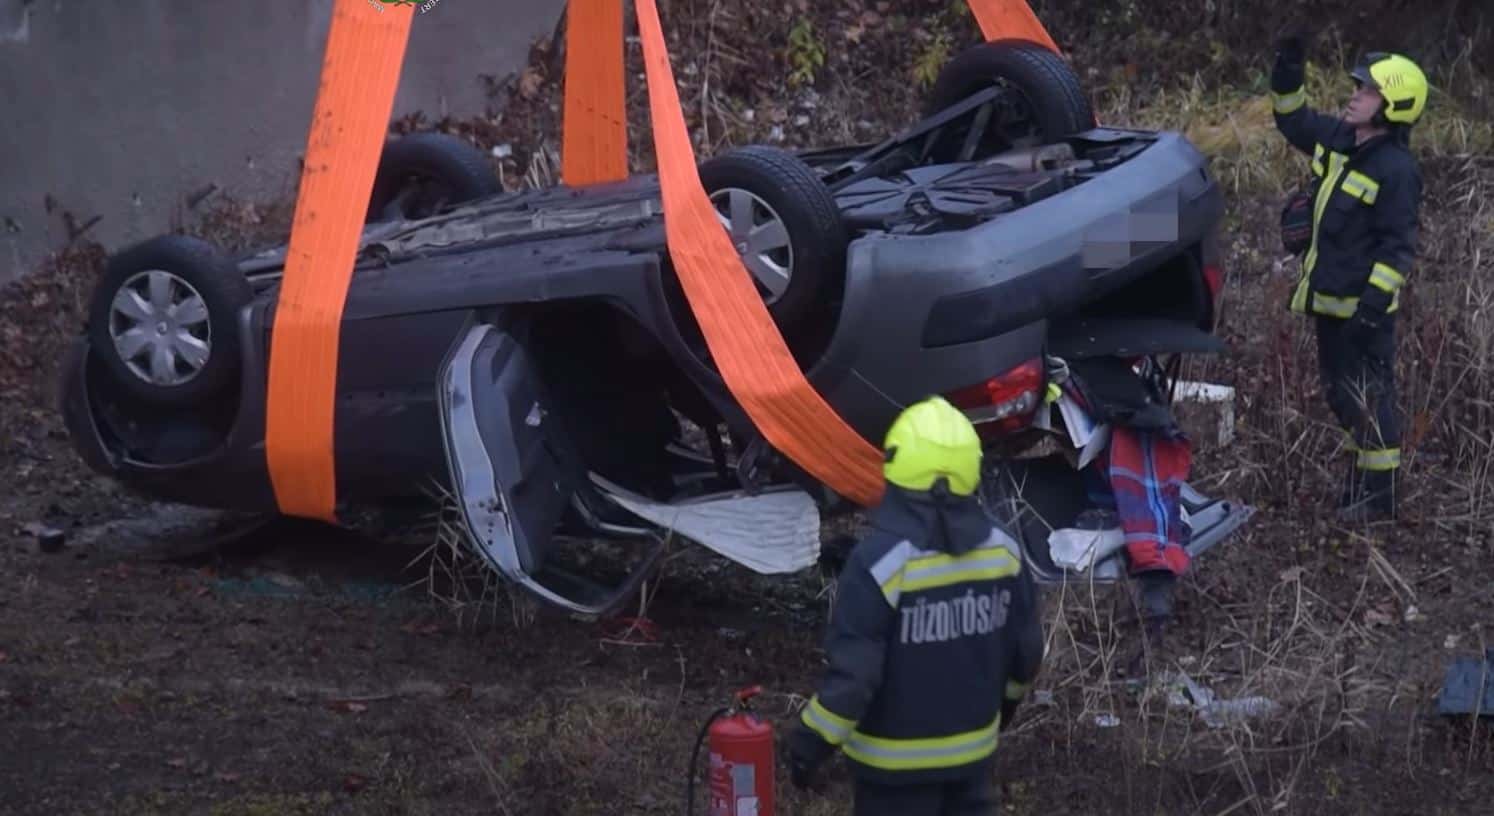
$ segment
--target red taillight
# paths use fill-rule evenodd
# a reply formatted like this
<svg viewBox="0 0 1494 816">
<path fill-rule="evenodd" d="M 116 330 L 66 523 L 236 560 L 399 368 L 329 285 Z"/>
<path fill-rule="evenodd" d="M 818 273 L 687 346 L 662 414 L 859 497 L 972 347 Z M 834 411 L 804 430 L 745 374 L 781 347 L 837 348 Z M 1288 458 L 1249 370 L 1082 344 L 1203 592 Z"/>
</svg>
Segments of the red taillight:
<svg viewBox="0 0 1494 816">
<path fill-rule="evenodd" d="M 1205 265 L 1203 271 L 1205 281 L 1209 291 L 1211 302 L 1217 302 L 1223 285 L 1223 270 L 1219 266 L 1213 265 Z"/>
<path fill-rule="evenodd" d="M 1026 362 L 982 383 L 957 390 L 947 395 L 949 402 L 961 409 L 982 434 L 1011 432 L 1028 425 L 1041 403 L 1044 383 L 1044 368 L 1040 357 Z"/>
</svg>

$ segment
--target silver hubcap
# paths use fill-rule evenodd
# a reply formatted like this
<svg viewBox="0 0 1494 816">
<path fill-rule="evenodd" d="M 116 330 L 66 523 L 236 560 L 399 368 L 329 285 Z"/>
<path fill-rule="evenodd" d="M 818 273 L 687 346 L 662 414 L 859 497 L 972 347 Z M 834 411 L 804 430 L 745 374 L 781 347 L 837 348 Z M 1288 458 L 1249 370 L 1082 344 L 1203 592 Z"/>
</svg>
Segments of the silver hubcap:
<svg viewBox="0 0 1494 816">
<path fill-rule="evenodd" d="M 710 196 L 722 224 L 728 231 L 730 238 L 744 263 L 766 295 L 768 304 L 776 302 L 788 288 L 793 271 L 793 255 L 786 226 L 777 212 L 762 199 L 749 191 L 738 188 L 722 188 Z"/>
<path fill-rule="evenodd" d="M 211 349 L 210 321 L 206 304 L 198 291 L 180 277 L 162 270 L 148 270 L 131 276 L 118 290 L 112 302 L 110 332 L 117 353 L 132 371 L 144 381 L 161 386 L 179 385 L 194 378 L 208 361 Z"/>
</svg>

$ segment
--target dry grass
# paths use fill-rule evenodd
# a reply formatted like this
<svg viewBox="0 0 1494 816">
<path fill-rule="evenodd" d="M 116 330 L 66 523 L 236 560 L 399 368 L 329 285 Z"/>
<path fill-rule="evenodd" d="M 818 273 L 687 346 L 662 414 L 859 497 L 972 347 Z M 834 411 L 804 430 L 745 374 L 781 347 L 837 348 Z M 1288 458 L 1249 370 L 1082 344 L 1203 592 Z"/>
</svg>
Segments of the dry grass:
<svg viewBox="0 0 1494 816">
<path fill-rule="evenodd" d="M 465 529 L 455 495 L 444 485 L 435 482 L 427 490 L 433 509 L 424 521 L 406 534 L 431 542 L 407 564 L 425 573 L 411 585 L 423 588 L 432 604 L 448 613 L 459 627 L 476 628 L 482 624 L 498 625 L 505 612 L 510 625 L 521 628 L 533 623 L 537 610 L 537 600 L 506 580 L 477 553 Z"/>
<path fill-rule="evenodd" d="M 1226 85 L 1212 84 L 1196 73 L 1180 82 L 1162 87 L 1143 87 L 1127 83 L 1114 83 L 1096 92 L 1096 104 L 1103 122 L 1182 131 L 1212 160 L 1212 171 L 1231 197 L 1265 194 L 1278 195 L 1305 178 L 1306 159 L 1284 141 L 1274 127 L 1267 72 L 1250 78 L 1248 82 Z M 1423 119 L 1414 130 L 1414 148 L 1423 161 L 1474 160 L 1494 152 L 1494 122 L 1479 112 L 1474 101 L 1490 83 L 1474 71 L 1470 44 L 1454 62 L 1433 73 L 1433 90 Z M 1353 93 L 1353 79 L 1337 67 L 1352 58 L 1346 45 L 1338 38 L 1325 42 L 1316 58 L 1309 63 L 1305 85 L 1311 104 L 1325 112 L 1337 111 Z M 1455 96 L 1445 91 L 1455 87 L 1465 92 Z"/>
<path fill-rule="evenodd" d="M 1217 805 L 1264 813 L 1289 805 L 1325 745 L 1345 746 L 1372 733 L 1372 712 L 1392 690 L 1381 661 L 1361 662 L 1355 656 L 1374 653 L 1383 637 L 1360 622 L 1385 575 L 1366 564 L 1354 595 L 1345 607 L 1321 595 L 1310 574 L 1300 567 L 1283 569 L 1245 597 L 1216 596 L 1204 589 L 1198 593 L 1209 624 L 1196 641 L 1174 633 L 1161 653 L 1144 655 L 1145 679 L 1119 679 L 1118 671 L 1137 647 L 1137 635 L 1115 593 L 1083 585 L 1063 587 L 1053 600 L 1054 613 L 1042 690 L 1052 692 L 1052 702 L 1037 708 L 1013 733 L 1034 732 L 1072 745 L 1088 740 L 1095 729 L 1117 728 L 1127 746 L 1124 756 L 1133 773 L 1147 766 L 1183 769 L 1212 778 L 1211 789 L 1196 792 L 1188 807 L 1212 811 Z M 1191 694 L 1200 689 L 1224 705 L 1201 712 Z M 1230 710 L 1231 701 L 1247 710 Z"/>
<path fill-rule="evenodd" d="M 1143 654 L 1144 679 L 1120 675 L 1141 644 L 1124 589 L 1080 584 L 1063 587 L 1049 599 L 1048 655 L 1034 703 L 1008 737 L 1009 777 L 1023 778 L 1020 766 L 1051 754 L 1064 757 L 1064 767 L 1103 769 L 1106 789 L 1115 792 L 1104 812 L 1305 813 L 1323 805 L 1353 813 L 1354 784 L 1390 787 L 1392 778 L 1409 786 L 1438 768 L 1451 790 L 1483 780 L 1494 767 L 1494 753 L 1477 725 L 1443 728 L 1426 711 L 1428 694 L 1440 679 L 1441 665 L 1426 665 L 1424 655 L 1438 651 L 1407 639 L 1427 636 L 1426 618 L 1419 610 L 1432 601 L 1423 579 L 1402 572 L 1372 539 L 1356 536 L 1340 555 L 1346 570 L 1264 563 L 1261 557 L 1294 531 L 1280 523 L 1250 532 L 1188 582 L 1183 602 L 1185 614 L 1160 651 Z M 1242 709 L 1197 711 L 1192 693 L 1200 689 L 1215 701 L 1235 701 Z"/>
<path fill-rule="evenodd" d="M 1186 586 L 1188 642 L 1147 658 L 1152 682 L 1141 686 L 1115 679 L 1140 634 L 1124 622 L 1125 598 L 1082 586 L 1067 587 L 1055 598 L 1046 689 L 1054 701 L 1019 730 L 1082 751 L 1093 745 L 1099 717 L 1113 715 L 1125 780 L 1139 779 L 1149 767 L 1170 769 L 1190 780 L 1126 788 L 1129 811 L 1176 808 L 1195 812 L 1292 813 L 1348 794 L 1340 771 L 1356 762 L 1384 763 L 1384 773 L 1411 779 L 1441 760 L 1427 744 L 1456 737 L 1423 721 L 1448 649 L 1438 639 L 1481 645 L 1483 565 L 1494 548 L 1494 286 L 1486 272 L 1494 252 L 1494 124 L 1438 92 L 1413 140 L 1426 180 L 1420 253 L 1399 321 L 1398 384 L 1405 450 L 1400 527 L 1342 528 L 1315 508 L 1334 493 L 1350 459 L 1320 393 L 1311 324 L 1284 309 L 1298 264 L 1276 250 L 1275 219 L 1279 196 L 1302 179 L 1306 161 L 1277 134 L 1260 88 L 1210 87 L 1198 81 L 1138 101 L 1121 85 L 1102 94 L 1104 117 L 1112 122 L 1183 130 L 1210 156 L 1229 197 L 1224 334 L 1232 349 L 1225 358 L 1190 360 L 1182 376 L 1234 385 L 1238 395 L 1235 445 L 1205 453 L 1199 466 L 1205 488 L 1255 504 L 1265 512 L 1225 552 L 1215 553 Z M 1280 706 L 1274 713 L 1211 727 L 1180 701 L 1165 676 L 1179 669 L 1223 698 L 1265 697 Z M 1493 762 L 1473 723 L 1447 780 L 1476 780 Z M 1331 109 L 1352 90 L 1347 76 L 1313 69 L 1307 87 L 1322 108 Z M 1468 78 L 1467 64 L 1457 63 L 1447 75 Z"/>
</svg>

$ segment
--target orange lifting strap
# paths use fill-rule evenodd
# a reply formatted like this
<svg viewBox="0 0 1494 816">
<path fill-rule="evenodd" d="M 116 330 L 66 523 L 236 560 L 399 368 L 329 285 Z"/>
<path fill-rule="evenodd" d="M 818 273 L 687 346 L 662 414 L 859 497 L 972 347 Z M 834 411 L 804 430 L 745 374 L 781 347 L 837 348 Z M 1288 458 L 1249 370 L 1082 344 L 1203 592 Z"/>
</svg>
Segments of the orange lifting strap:
<svg viewBox="0 0 1494 816">
<path fill-rule="evenodd" d="M 856 433 L 812 388 L 788 350 L 750 276 L 718 219 L 701 183 L 653 0 L 635 0 L 644 54 L 655 150 L 658 162 L 668 250 L 686 296 L 726 384 L 770 444 L 834 490 L 866 506 L 879 501 L 882 489 L 881 452 Z"/>
<path fill-rule="evenodd" d="M 628 175 L 623 40 L 623 0 L 569 0 L 567 15 L 563 119 L 562 134 L 562 182 L 571 187 L 626 179 Z"/>
<path fill-rule="evenodd" d="M 333 423 L 342 312 L 375 175 L 387 133 L 414 8 L 406 4 L 371 5 L 365 0 L 338 0 L 334 6 L 274 322 L 269 363 L 265 439 L 268 470 L 278 505 L 283 514 L 335 521 L 336 500 Z"/>
<path fill-rule="evenodd" d="M 266 461 L 279 508 L 284 514 L 335 521 L 336 497 L 333 426 L 342 309 L 402 67 L 414 8 L 406 4 L 371 5 L 365 0 L 335 0 L 271 343 L 266 424 Z M 866 506 L 878 502 L 882 489 L 880 452 L 853 431 L 813 389 L 798 368 L 717 219 L 700 183 L 654 0 L 637 0 L 669 248 L 688 300 L 728 386 L 771 444 L 840 494 Z M 579 186 L 627 178 L 621 0 L 569 0 L 562 169 L 565 184 Z M 1025 37 L 1056 48 L 1024 0 L 969 0 L 986 39 Z"/>
<path fill-rule="evenodd" d="M 1026 39 L 1045 46 L 1056 53 L 1061 52 L 1026 0 L 967 0 L 986 41 L 1010 38 Z"/>
</svg>

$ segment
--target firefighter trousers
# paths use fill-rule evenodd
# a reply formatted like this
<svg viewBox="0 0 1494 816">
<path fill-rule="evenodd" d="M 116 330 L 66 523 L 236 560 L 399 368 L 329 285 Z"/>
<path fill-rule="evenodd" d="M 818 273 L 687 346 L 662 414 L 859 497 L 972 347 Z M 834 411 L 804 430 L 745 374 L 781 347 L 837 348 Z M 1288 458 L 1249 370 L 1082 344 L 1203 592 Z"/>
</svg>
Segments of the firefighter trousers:
<svg viewBox="0 0 1494 816">
<path fill-rule="evenodd" d="M 1394 370 L 1395 339 L 1393 318 L 1388 319 L 1366 339 L 1351 338 L 1346 331 L 1349 321 L 1320 315 L 1316 321 L 1321 383 L 1331 410 L 1353 446 L 1356 470 L 1364 474 L 1389 475 L 1400 464 L 1400 429 L 1396 406 Z"/>
<path fill-rule="evenodd" d="M 995 816 L 997 812 L 997 799 L 991 776 L 994 767 L 988 762 L 982 764 L 979 771 L 961 780 L 936 783 L 896 785 L 879 784 L 860 780 L 855 781 L 853 816 Z"/>
</svg>

